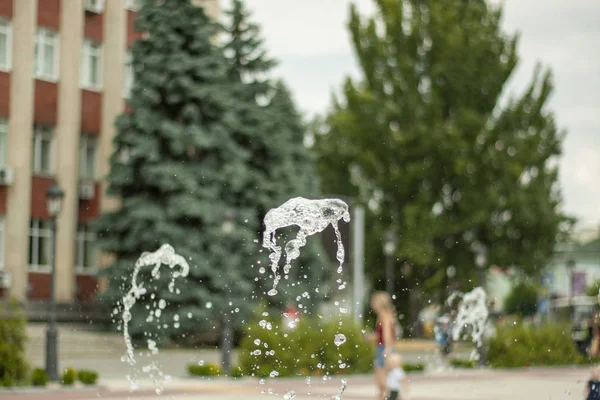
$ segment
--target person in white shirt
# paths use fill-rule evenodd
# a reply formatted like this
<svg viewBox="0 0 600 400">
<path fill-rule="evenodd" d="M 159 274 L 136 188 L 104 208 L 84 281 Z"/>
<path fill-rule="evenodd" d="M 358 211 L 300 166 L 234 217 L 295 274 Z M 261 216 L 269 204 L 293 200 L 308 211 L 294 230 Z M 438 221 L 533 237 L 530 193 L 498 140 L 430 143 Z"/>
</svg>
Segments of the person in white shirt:
<svg viewBox="0 0 600 400">
<path fill-rule="evenodd" d="M 386 360 L 386 366 L 388 371 L 387 376 L 387 387 L 388 395 L 387 400 L 405 400 L 408 390 L 408 380 L 407 376 L 402 368 L 402 359 L 400 355 L 396 353 L 391 353 Z"/>
</svg>

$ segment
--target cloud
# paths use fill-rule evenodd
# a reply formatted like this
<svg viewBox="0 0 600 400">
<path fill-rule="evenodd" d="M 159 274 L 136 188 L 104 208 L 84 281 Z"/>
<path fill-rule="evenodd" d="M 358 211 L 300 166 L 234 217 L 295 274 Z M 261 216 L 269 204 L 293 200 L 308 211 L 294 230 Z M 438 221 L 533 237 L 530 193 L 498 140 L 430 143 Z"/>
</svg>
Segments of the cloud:
<svg viewBox="0 0 600 400">
<path fill-rule="evenodd" d="M 521 61 L 508 86 L 508 93 L 520 94 L 530 81 L 537 61 L 551 68 L 554 74 L 555 90 L 548 109 L 554 111 L 558 126 L 569 131 L 564 143 L 564 154 L 560 161 L 561 170 L 560 179 L 567 212 L 595 225 L 600 221 L 600 118 L 597 113 L 600 108 L 600 5 L 597 0 L 505 0 L 503 27 L 508 32 L 520 31 L 521 35 L 519 46 Z M 346 27 L 350 0 L 247 0 L 249 6 L 254 12 L 255 18 L 262 26 L 267 45 L 272 55 L 282 61 L 276 73 L 283 76 L 291 87 L 301 109 L 309 114 L 323 112 L 329 104 L 332 90 L 339 89 L 346 75 L 359 75 Z M 374 0 L 355 0 L 360 11 L 371 14 L 374 10 Z"/>
</svg>

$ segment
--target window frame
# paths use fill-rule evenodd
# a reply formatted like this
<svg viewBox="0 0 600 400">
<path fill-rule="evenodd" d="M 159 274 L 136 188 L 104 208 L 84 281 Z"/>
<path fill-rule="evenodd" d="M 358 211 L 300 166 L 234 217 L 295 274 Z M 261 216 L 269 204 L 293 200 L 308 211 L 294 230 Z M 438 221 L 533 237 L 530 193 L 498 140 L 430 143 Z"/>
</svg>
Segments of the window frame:
<svg viewBox="0 0 600 400">
<path fill-rule="evenodd" d="M 55 137 L 53 128 L 42 126 L 36 126 L 34 130 L 32 154 L 32 176 L 53 176 L 55 168 L 54 162 L 55 160 Z M 49 139 L 49 153 L 48 157 L 49 161 L 49 169 L 46 171 L 42 169 L 41 163 L 42 159 L 41 155 L 42 147 L 42 140 Z"/>
<path fill-rule="evenodd" d="M 139 4 L 139 0 L 126 0 L 125 5 L 126 9 L 136 12 L 140 9 L 141 5 Z"/>
<path fill-rule="evenodd" d="M 132 63 L 133 59 L 131 52 L 128 50 L 125 55 L 124 62 L 123 92 L 122 94 L 125 99 L 130 99 L 134 81 L 134 72 Z"/>
<path fill-rule="evenodd" d="M 35 40 L 34 70 L 35 78 L 51 82 L 57 82 L 59 78 L 60 41 L 58 32 L 54 30 L 40 26 L 38 26 L 36 31 Z M 41 65 L 46 64 L 39 61 L 44 59 L 46 45 L 51 44 L 55 53 L 52 73 L 47 73 L 43 71 Z"/>
<path fill-rule="evenodd" d="M 7 42 L 5 60 L 6 58 L 6 65 L 0 65 L 0 71 L 5 71 L 7 72 L 11 70 L 12 66 L 12 24 L 11 20 L 4 17 L 0 16 L 0 34 L 5 33 Z"/>
<path fill-rule="evenodd" d="M 4 168 L 7 167 L 8 147 L 8 120 L 4 117 L 0 117 L 0 168 Z"/>
<path fill-rule="evenodd" d="M 96 240 L 96 234 L 90 229 L 88 224 L 80 222 L 77 226 L 75 241 L 75 269 L 78 274 L 95 274 L 98 269 L 98 254 L 95 246 Z M 93 251 L 93 255 L 94 265 L 85 265 L 86 246 L 89 246 L 86 251 Z"/>
<path fill-rule="evenodd" d="M 39 264 L 40 259 L 38 259 L 40 247 L 40 238 L 47 238 L 50 242 L 47 247 L 51 247 L 52 235 L 52 230 L 50 227 L 46 228 L 40 227 L 44 223 L 50 223 L 51 221 L 34 218 L 30 220 L 29 234 L 30 244 L 29 249 L 28 270 L 32 272 L 38 272 L 47 273 L 51 272 L 52 267 L 50 259 L 51 255 L 48 257 L 50 264 L 47 265 L 43 264 Z"/>
<path fill-rule="evenodd" d="M 94 12 L 99 14 L 103 12 L 105 4 L 104 0 L 85 0 L 85 7 L 86 11 Z"/>
<path fill-rule="evenodd" d="M 5 220 L 3 215 L 0 215 L 0 271 L 4 270 L 5 265 L 4 261 L 5 255 Z"/>
<path fill-rule="evenodd" d="M 79 148 L 79 179 L 81 180 L 96 181 L 98 178 L 98 139 L 96 135 L 88 133 L 82 133 L 80 137 Z M 88 163 L 87 152 L 88 148 L 91 144 L 93 148 L 93 155 L 92 176 L 87 176 L 87 161 Z"/>
<path fill-rule="evenodd" d="M 102 72 L 103 64 L 103 48 L 101 43 L 88 39 L 84 39 L 82 44 L 80 68 L 80 87 L 86 89 L 97 91 L 101 90 L 103 86 L 103 70 Z M 98 64 L 97 68 L 98 74 L 96 83 L 92 82 L 91 65 L 91 59 L 97 56 Z"/>
</svg>

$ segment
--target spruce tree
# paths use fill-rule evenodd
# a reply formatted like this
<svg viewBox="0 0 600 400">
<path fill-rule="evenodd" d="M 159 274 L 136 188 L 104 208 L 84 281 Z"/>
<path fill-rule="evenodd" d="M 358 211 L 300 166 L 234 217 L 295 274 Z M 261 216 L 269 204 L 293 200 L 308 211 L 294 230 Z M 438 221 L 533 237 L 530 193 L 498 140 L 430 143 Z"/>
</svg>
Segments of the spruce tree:
<svg viewBox="0 0 600 400">
<path fill-rule="evenodd" d="M 315 179 L 314 158 L 304 144 L 306 129 L 289 91 L 282 82 L 273 82 L 271 75 L 277 62 L 269 57 L 260 33 L 260 27 L 251 21 L 251 14 L 242 0 L 233 0 L 231 9 L 226 12 L 228 19 L 225 29 L 226 34 L 224 50 L 229 62 L 229 75 L 231 82 L 236 83 L 236 97 L 244 100 L 237 103 L 238 125 L 233 134 L 252 154 L 249 164 L 255 180 L 245 194 L 245 201 L 256 204 L 260 227 L 267 211 L 296 196 L 315 197 L 319 196 Z M 311 291 L 322 286 L 327 269 L 327 259 L 320 243 L 320 237 L 315 237 L 310 240 L 292 271 L 288 281 L 281 282 L 284 288 L 274 302 L 282 303 L 297 296 L 307 290 Z M 257 293 L 261 293 L 273 283 L 265 276 L 259 283 Z M 310 305 L 316 305 L 321 296 L 317 291 L 311 299 Z M 284 243 L 289 234 L 293 234 L 292 230 L 287 230 L 279 240 Z"/>
<path fill-rule="evenodd" d="M 487 265 L 518 266 L 533 275 L 544 267 L 559 236 L 570 220 L 560 209 L 561 200 L 556 159 L 560 155 L 562 136 L 547 103 L 553 89 L 550 71 L 537 70 L 524 93 L 506 103 L 499 101 L 518 60 L 516 35 L 508 35 L 501 30 L 502 9 L 483 0 L 456 1 L 418 0 L 381 0 L 375 17 L 363 18 L 352 6 L 349 29 L 363 76 L 358 80 L 348 78 L 325 121 L 315 134 L 319 170 L 323 183 L 342 194 L 358 197 L 371 211 L 367 250 L 370 265 L 381 266 L 383 233 L 390 228 L 396 229 L 398 236 L 396 271 L 397 287 L 438 290 L 447 286 L 446 266 L 457 266 L 457 279 L 467 288 L 479 280 L 475 259 L 479 249 L 487 248 Z M 411 274 L 401 279 L 403 263 L 414 265 Z M 383 276 L 383 267 L 376 267 L 373 276 Z"/>
<path fill-rule="evenodd" d="M 253 242 L 259 229 L 256 206 L 244 197 L 261 177 L 256 177 L 250 165 L 254 154 L 232 134 L 239 126 L 240 100 L 228 76 L 229 67 L 221 49 L 213 43 L 217 28 L 208 18 L 201 7 L 196 7 L 188 0 L 171 0 L 163 2 L 148 2 L 139 10 L 136 29 L 149 33 L 134 44 L 132 50 L 135 83 L 130 100 L 132 112 L 121 115 L 116 122 L 117 133 L 114 142 L 117 149 L 112 157 L 108 180 L 110 193 L 123 199 L 119 210 L 102 215 L 97 226 L 101 247 L 116 256 L 116 262 L 105 270 L 110 286 L 104 296 L 110 305 L 121 299 L 129 288 L 134 262 L 144 252 L 157 250 L 163 242 L 171 244 L 190 264 L 190 276 L 176 280 L 178 292 L 171 293 L 167 288 L 172 273 L 164 266 L 159 280 L 151 280 L 148 268 L 138 278 L 148 290 L 134 311 L 129 330 L 137 338 L 148 336 L 157 339 L 166 339 L 180 334 L 203 331 L 217 325 L 224 311 L 242 315 L 252 307 L 250 297 L 255 273 L 250 261 L 258 246 Z M 227 209 L 235 209 L 237 226 L 231 237 L 225 237 L 220 229 Z M 162 298 L 168 303 L 159 320 L 148 323 L 146 305 L 153 309 L 156 301 Z M 225 292 L 230 292 L 232 306 L 225 301 Z"/>
</svg>

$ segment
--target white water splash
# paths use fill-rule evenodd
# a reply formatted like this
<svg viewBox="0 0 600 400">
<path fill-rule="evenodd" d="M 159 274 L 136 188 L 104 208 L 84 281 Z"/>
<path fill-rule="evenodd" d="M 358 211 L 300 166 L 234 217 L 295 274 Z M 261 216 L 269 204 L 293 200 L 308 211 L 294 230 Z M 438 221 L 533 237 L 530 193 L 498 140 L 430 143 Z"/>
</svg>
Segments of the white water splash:
<svg viewBox="0 0 600 400">
<path fill-rule="evenodd" d="M 267 293 L 271 296 L 277 295 L 277 286 L 281 278 L 279 271 L 279 263 L 282 253 L 282 248 L 276 244 L 276 233 L 277 229 L 293 226 L 298 226 L 300 229 L 295 239 L 289 240 L 285 246 L 286 259 L 284 267 L 284 275 L 288 274 L 291 268 L 291 262 L 299 257 L 301 248 L 306 244 L 306 237 L 321 232 L 330 224 L 335 231 L 337 242 L 336 258 L 339 262 L 338 273 L 342 273 L 342 266 L 345 254 L 338 223 L 342 218 L 345 222 L 350 222 L 350 216 L 347 204 L 340 199 L 331 199 L 311 200 L 299 197 L 289 200 L 279 207 L 272 209 L 266 214 L 264 221 L 266 228 L 263 234 L 263 246 L 271 251 L 269 257 L 274 279 L 273 288 Z"/>
<path fill-rule="evenodd" d="M 123 308 L 122 318 L 123 326 L 123 333 L 126 346 L 126 355 L 121 359 L 132 367 L 136 366 L 136 361 L 134 355 L 134 350 L 128 328 L 128 325 L 132 318 L 131 310 L 137 300 L 148 292 L 143 286 L 143 282 L 137 282 L 137 277 L 142 267 L 153 266 L 151 273 L 152 279 L 158 279 L 160 275 L 159 269 L 163 265 L 167 265 L 172 271 L 175 266 L 179 266 L 182 270 L 172 272 L 171 280 L 167 287 L 172 294 L 175 290 L 175 278 L 188 276 L 189 268 L 188 264 L 184 258 L 176 253 L 173 247 L 168 244 L 163 244 L 158 250 L 152 253 L 144 252 L 136 262 L 131 281 L 131 288 L 122 300 Z M 141 368 L 142 372 L 146 373 L 154 383 L 156 392 L 158 394 L 162 393 L 164 383 L 169 381 L 170 377 L 162 372 L 157 363 L 154 361 L 149 364 Z M 148 349 L 152 355 L 157 355 L 159 351 L 155 341 L 147 338 L 147 343 Z M 166 307 L 166 302 L 162 298 L 158 302 L 158 308 L 150 313 L 159 318 L 161 313 L 160 311 Z M 135 390 L 138 386 L 135 377 L 128 377 L 131 384 L 131 390 Z"/>
<path fill-rule="evenodd" d="M 283 396 L 283 399 L 288 400 L 290 400 L 296 397 L 296 392 L 293 390 L 291 390 Z"/>
<path fill-rule="evenodd" d="M 339 347 L 346 342 L 347 339 L 345 335 L 343 334 L 336 334 L 334 338 L 334 344 L 338 347 Z"/>
<path fill-rule="evenodd" d="M 342 385 L 337 395 L 332 396 L 331 399 L 332 400 L 341 400 L 344 393 L 347 387 L 347 381 L 344 379 L 341 380 Z"/>
<path fill-rule="evenodd" d="M 487 306 L 487 297 L 483 288 L 478 287 L 463 295 L 458 307 L 458 310 L 452 330 L 453 340 L 459 340 L 461 335 L 468 334 L 474 343 L 479 347 L 483 346 L 485 327 L 489 316 L 489 312 Z M 449 302 L 454 300 L 457 296 L 453 294 L 448 300 Z"/>
</svg>

